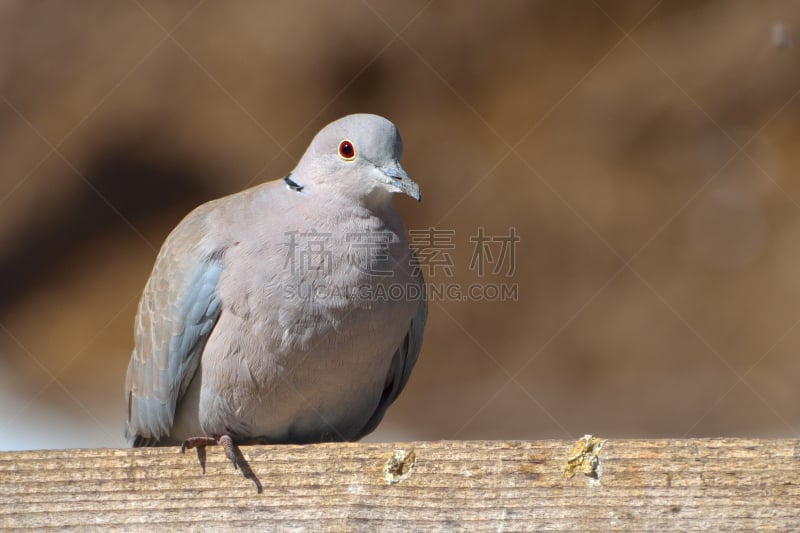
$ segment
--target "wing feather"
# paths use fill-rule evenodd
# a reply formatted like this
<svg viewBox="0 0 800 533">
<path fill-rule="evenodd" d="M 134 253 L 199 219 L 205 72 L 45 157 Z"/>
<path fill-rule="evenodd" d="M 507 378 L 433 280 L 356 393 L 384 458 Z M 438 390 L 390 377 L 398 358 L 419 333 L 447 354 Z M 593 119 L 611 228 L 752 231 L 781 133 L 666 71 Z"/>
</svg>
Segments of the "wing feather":
<svg viewBox="0 0 800 533">
<path fill-rule="evenodd" d="M 160 439 L 169 435 L 178 403 L 185 393 L 197 370 L 204 347 L 220 315 L 220 304 L 217 287 L 223 268 L 222 259 L 224 254 L 218 249 L 204 254 L 205 217 L 202 209 L 191 213 L 170 235 L 161 250 L 140 302 L 136 322 L 135 343 L 126 378 L 126 397 L 128 402 L 126 436 L 136 446 L 157 444 Z"/>
</svg>

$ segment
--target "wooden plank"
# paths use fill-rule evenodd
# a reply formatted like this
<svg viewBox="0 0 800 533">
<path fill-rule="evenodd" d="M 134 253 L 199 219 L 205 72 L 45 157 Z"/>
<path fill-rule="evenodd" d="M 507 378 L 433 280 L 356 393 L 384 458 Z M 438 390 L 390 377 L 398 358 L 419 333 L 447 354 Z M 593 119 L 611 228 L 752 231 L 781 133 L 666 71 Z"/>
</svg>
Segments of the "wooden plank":
<svg viewBox="0 0 800 533">
<path fill-rule="evenodd" d="M 204 476 L 194 453 L 180 454 L 177 448 L 50 450 L 0 453 L 0 529 L 32 528 L 149 531 L 156 529 L 275 530 L 291 531 L 538 530 L 548 529 L 609 530 L 765 529 L 787 531 L 800 529 L 800 440 L 695 439 L 687 440 L 608 440 L 596 454 L 586 453 L 589 477 L 578 469 L 572 478 L 565 477 L 564 467 L 575 462 L 574 441 L 455 441 L 373 444 L 354 443 L 305 446 L 242 446 L 242 451 L 263 490 L 259 494 L 254 483 L 233 470 L 217 446 L 208 449 L 207 471 Z"/>
</svg>

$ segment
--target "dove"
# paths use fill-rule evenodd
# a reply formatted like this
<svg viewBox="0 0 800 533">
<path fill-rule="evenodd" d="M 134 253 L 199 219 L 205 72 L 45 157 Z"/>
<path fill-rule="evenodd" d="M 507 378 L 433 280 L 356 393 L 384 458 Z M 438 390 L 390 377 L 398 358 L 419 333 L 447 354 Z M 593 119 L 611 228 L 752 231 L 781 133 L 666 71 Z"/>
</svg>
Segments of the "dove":
<svg viewBox="0 0 800 533">
<path fill-rule="evenodd" d="M 421 201 L 420 188 L 401 167 L 402 141 L 395 125 L 381 116 L 355 113 L 328 124 L 315 136 L 295 168 L 285 177 L 203 204 L 186 216 L 166 238 L 143 292 L 135 322 L 135 341 L 126 376 L 126 436 L 134 447 L 182 445 L 182 449 L 220 443 L 235 467 L 235 445 L 254 443 L 309 443 L 357 440 L 374 430 L 405 386 L 420 352 L 427 313 L 424 280 L 392 198 L 397 192 Z"/>
</svg>

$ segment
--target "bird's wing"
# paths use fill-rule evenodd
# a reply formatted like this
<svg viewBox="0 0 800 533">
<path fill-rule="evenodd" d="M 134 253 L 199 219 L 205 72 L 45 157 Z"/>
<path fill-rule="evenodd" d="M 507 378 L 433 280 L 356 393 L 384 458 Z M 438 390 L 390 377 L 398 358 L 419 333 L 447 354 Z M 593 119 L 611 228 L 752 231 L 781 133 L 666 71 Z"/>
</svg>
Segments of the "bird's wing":
<svg viewBox="0 0 800 533">
<path fill-rule="evenodd" d="M 223 250 L 210 248 L 203 242 L 206 226 L 205 210 L 201 208 L 192 213 L 170 234 L 160 252 L 141 299 L 136 321 L 135 339 L 136 344 L 130 360 L 126 380 L 127 415 L 126 436 L 134 446 L 155 445 L 159 439 L 169 435 L 178 402 L 185 393 L 197 370 L 205 344 L 220 315 L 220 302 L 216 289 L 223 268 L 222 263 Z"/>
<path fill-rule="evenodd" d="M 407 333 L 394 355 L 389 370 L 382 395 L 376 410 L 359 434 L 357 438 L 362 438 L 373 431 L 381 421 L 386 411 L 402 391 L 408 381 L 412 370 L 416 362 L 421 348 L 424 329 L 427 316 L 427 303 L 424 286 L 421 282 L 422 297 L 415 315 L 412 320 Z"/>
</svg>

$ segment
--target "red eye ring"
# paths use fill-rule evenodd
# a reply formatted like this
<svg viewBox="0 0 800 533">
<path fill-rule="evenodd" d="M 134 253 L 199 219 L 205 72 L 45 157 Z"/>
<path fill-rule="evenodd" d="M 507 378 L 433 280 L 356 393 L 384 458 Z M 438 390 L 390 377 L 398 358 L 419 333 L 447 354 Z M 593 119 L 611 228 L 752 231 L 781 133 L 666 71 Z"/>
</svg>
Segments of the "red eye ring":
<svg viewBox="0 0 800 533">
<path fill-rule="evenodd" d="M 347 161 L 351 161 L 355 159 L 356 153 L 355 148 L 350 141 L 345 139 L 340 142 L 338 150 L 339 156 L 343 159 Z"/>
</svg>

